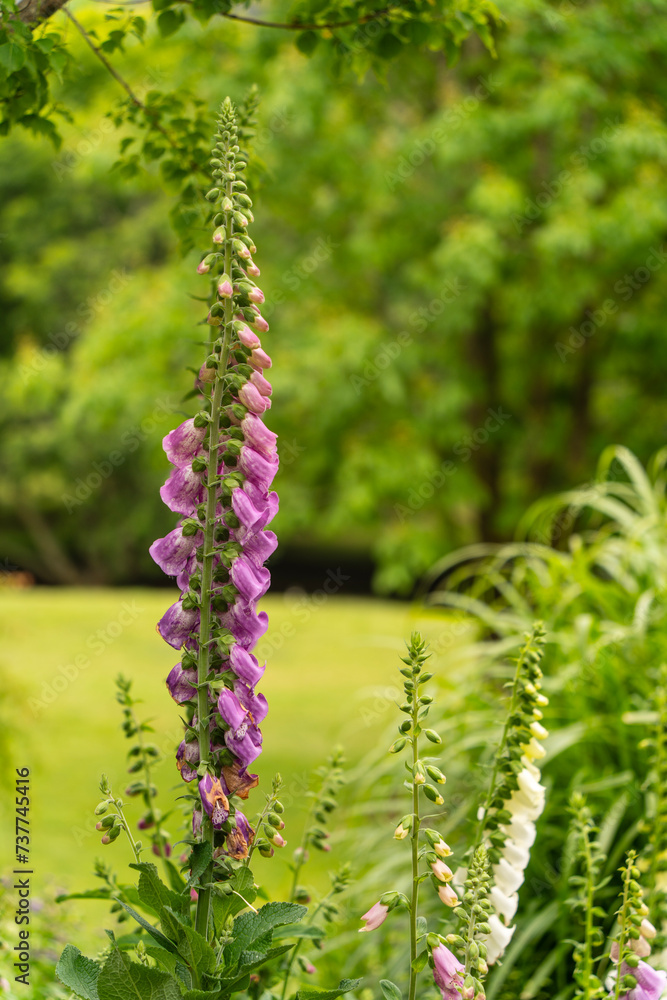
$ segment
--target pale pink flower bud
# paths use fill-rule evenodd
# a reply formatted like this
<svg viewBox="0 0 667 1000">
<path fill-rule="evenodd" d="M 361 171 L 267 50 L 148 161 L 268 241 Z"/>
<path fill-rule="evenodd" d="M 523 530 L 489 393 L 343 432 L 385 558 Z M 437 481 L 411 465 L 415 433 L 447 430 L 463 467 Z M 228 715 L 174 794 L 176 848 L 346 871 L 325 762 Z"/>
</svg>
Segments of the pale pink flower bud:
<svg viewBox="0 0 667 1000">
<path fill-rule="evenodd" d="M 252 354 L 248 360 L 249 364 L 256 369 L 269 369 L 272 365 L 271 358 L 260 348 L 252 350 Z"/>
<path fill-rule="evenodd" d="M 247 264 L 246 269 L 247 274 L 253 277 L 257 277 L 261 274 L 259 267 L 255 263 L 251 261 L 251 262 Z"/>
<path fill-rule="evenodd" d="M 442 861 L 438 859 L 438 861 L 431 863 L 431 868 L 436 878 L 440 881 L 446 883 L 452 879 L 453 874 L 450 868 Z"/>
<path fill-rule="evenodd" d="M 258 390 L 263 396 L 271 396 L 272 392 L 272 386 L 264 376 L 260 372 L 254 371 L 250 377 L 250 381 Z"/>
<path fill-rule="evenodd" d="M 258 336 L 247 326 L 243 326 L 237 334 L 241 343 L 248 348 L 255 349 L 261 347 L 261 342 Z"/>
<path fill-rule="evenodd" d="M 224 226 L 220 226 L 215 229 L 212 238 L 213 242 L 217 244 L 222 244 L 226 235 L 226 231 Z"/>
<path fill-rule="evenodd" d="M 444 858 L 452 855 L 452 850 L 446 842 L 441 838 L 437 843 L 433 845 L 433 849 L 436 854 L 440 857 Z"/>
<path fill-rule="evenodd" d="M 647 919 L 643 919 L 640 928 L 640 932 L 642 936 L 648 939 L 652 939 L 656 936 L 657 932 L 655 927 Z"/>
<path fill-rule="evenodd" d="M 450 907 L 456 907 L 459 903 L 459 899 L 456 893 L 449 884 L 441 885 L 438 890 L 438 894 L 441 901 L 446 905 Z"/>
<path fill-rule="evenodd" d="M 359 929 L 359 932 L 368 932 L 377 929 L 384 921 L 388 913 L 388 906 L 377 901 L 365 914 L 361 916 L 361 920 L 365 922 L 365 926 Z"/>
<path fill-rule="evenodd" d="M 223 298 L 229 298 L 233 295 L 233 291 L 230 279 L 223 275 L 217 287 L 218 295 Z"/>
<path fill-rule="evenodd" d="M 248 298 L 252 303 L 261 304 L 265 301 L 265 297 L 263 292 L 259 288 L 255 287 L 248 294 Z"/>
<path fill-rule="evenodd" d="M 280 833 L 276 832 L 273 837 L 272 842 L 274 846 L 280 848 L 284 847 L 287 843 Z"/>
<path fill-rule="evenodd" d="M 267 332 L 269 329 L 269 325 L 267 321 L 258 313 L 256 318 L 252 321 L 252 325 L 260 332 Z"/>
<path fill-rule="evenodd" d="M 197 267 L 197 273 L 202 275 L 208 273 L 210 266 L 206 264 L 204 260 L 202 260 Z"/>
</svg>

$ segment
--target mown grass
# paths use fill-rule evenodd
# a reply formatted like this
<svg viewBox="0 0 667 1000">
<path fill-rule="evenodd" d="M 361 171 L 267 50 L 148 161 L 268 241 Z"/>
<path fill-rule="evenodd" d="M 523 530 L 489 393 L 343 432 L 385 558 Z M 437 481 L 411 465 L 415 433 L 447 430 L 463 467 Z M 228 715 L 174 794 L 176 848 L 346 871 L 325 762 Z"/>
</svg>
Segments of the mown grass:
<svg viewBox="0 0 667 1000">
<path fill-rule="evenodd" d="M 130 853 L 123 841 L 104 849 L 94 828 L 100 773 L 107 772 L 117 793 L 128 784 L 124 764 L 127 746 L 120 729 L 120 711 L 114 700 L 114 679 L 120 671 L 134 680 L 134 695 L 143 698 L 142 712 L 154 720 L 155 740 L 167 755 L 154 774 L 164 810 L 180 788 L 171 754 L 180 737 L 179 712 L 166 691 L 164 679 L 177 657 L 157 635 L 154 625 L 173 598 L 168 590 L 38 589 L 0 592 L 0 721 L 6 761 L 5 779 L 13 785 L 15 767 L 31 768 L 31 855 L 34 865 L 33 895 L 51 897 L 59 889 L 82 889 L 94 885 L 93 864 L 97 856 L 111 862 L 125 880 Z M 412 627 L 429 630 L 429 623 L 407 604 L 326 596 L 322 593 L 309 596 L 290 593 L 264 599 L 272 624 L 261 645 L 269 662 L 262 688 L 270 702 L 270 713 L 263 727 L 265 751 L 258 762 L 262 788 L 268 789 L 274 772 L 281 771 L 285 782 L 286 832 L 292 847 L 298 842 L 304 791 L 313 768 L 321 763 L 335 744 L 342 743 L 350 760 L 357 760 L 384 736 L 398 692 L 397 658 Z M 79 945 L 97 939 L 106 917 L 107 903 L 70 903 L 85 921 Z M 282 856 L 261 864 L 261 878 L 274 894 L 285 891 L 289 874 Z M 2 870 L 12 870 L 13 846 L 11 810 L 3 816 Z M 2 795 L 4 807 L 11 802 L 12 788 L 5 788 Z M 256 793 L 255 807 L 261 806 L 261 795 Z M 130 816 L 139 814 L 132 801 Z M 318 869 L 328 867 L 323 857 Z"/>
</svg>

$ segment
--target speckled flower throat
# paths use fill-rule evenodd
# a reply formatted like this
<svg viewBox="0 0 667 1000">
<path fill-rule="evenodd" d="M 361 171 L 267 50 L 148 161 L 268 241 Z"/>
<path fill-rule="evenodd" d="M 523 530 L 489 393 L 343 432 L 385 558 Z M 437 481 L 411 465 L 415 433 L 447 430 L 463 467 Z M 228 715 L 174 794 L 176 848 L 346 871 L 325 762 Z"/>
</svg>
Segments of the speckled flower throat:
<svg viewBox="0 0 667 1000">
<path fill-rule="evenodd" d="M 262 413 L 270 407 L 271 387 L 263 372 L 272 365 L 256 334 L 269 329 L 258 308 L 265 298 L 253 279 L 260 274 L 252 259 L 256 249 L 247 232 L 252 207 L 242 176 L 248 160 L 238 143 L 239 131 L 234 107 L 228 98 L 222 106 L 211 163 L 215 187 L 206 196 L 214 208 L 212 247 L 196 269 L 211 282 L 211 304 L 207 319 L 210 334 L 209 350 L 196 384 L 202 399 L 200 411 L 165 437 L 164 450 L 174 467 L 160 493 L 167 506 L 182 517 L 176 528 L 151 546 L 151 555 L 165 573 L 176 577 L 182 595 L 157 624 L 164 641 L 180 651 L 180 659 L 166 679 L 170 694 L 187 712 L 188 725 L 177 753 L 177 765 L 185 782 L 199 781 L 193 807 L 193 830 L 198 839 L 209 839 L 216 854 L 244 858 L 255 835 L 238 804 L 258 782 L 249 769 L 262 750 L 260 725 L 267 713 L 266 698 L 255 690 L 265 671 L 251 651 L 268 626 L 267 614 L 256 610 L 257 601 L 269 588 L 270 575 L 264 564 L 276 547 L 276 535 L 265 527 L 277 513 L 278 497 L 269 489 L 277 470 L 276 435 L 265 426 Z"/>
</svg>

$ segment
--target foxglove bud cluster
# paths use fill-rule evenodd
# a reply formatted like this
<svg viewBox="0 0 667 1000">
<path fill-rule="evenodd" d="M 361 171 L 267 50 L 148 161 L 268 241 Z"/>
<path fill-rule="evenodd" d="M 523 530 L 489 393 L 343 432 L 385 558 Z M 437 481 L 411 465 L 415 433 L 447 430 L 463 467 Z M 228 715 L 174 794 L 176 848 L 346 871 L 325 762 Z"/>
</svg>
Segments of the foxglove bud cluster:
<svg viewBox="0 0 667 1000">
<path fill-rule="evenodd" d="M 208 353 L 196 384 L 203 400 L 200 411 L 164 437 L 163 447 L 174 468 L 161 491 L 162 501 L 181 518 L 176 528 L 151 546 L 151 555 L 167 575 L 175 576 L 182 595 L 157 624 L 160 635 L 181 654 L 166 681 L 172 697 L 187 713 L 188 725 L 177 755 L 177 765 L 185 782 L 199 780 L 193 820 L 194 834 L 211 840 L 214 850 L 245 858 L 255 834 L 239 806 L 259 780 L 249 769 L 262 751 L 261 723 L 267 714 L 267 700 L 255 689 L 265 671 L 251 651 L 268 626 L 267 613 L 257 611 L 257 602 L 269 588 L 270 574 L 264 563 L 277 547 L 276 535 L 266 528 L 278 510 L 278 497 L 270 488 L 278 467 L 276 435 L 267 428 L 262 417 L 271 405 L 271 386 L 264 373 L 272 366 L 257 333 L 269 329 L 258 308 L 264 297 L 253 280 L 260 273 L 253 259 L 256 249 L 247 231 L 251 205 L 243 175 L 248 160 L 238 145 L 239 129 L 234 107 L 228 98 L 222 106 L 211 164 L 214 186 L 205 197 L 214 207 L 212 247 L 196 269 L 211 282 Z"/>
<path fill-rule="evenodd" d="M 648 919 L 649 911 L 644 901 L 639 879 L 641 874 L 636 864 L 636 852 L 630 851 L 622 868 L 623 888 L 620 907 L 617 913 L 619 932 L 611 947 L 611 959 L 616 965 L 616 973 L 607 985 L 612 996 L 619 1000 L 660 1000 L 667 985 L 667 972 L 657 970 L 644 961 L 651 953 L 651 942 L 656 936 L 656 930 Z"/>
<path fill-rule="evenodd" d="M 460 922 L 460 933 L 447 935 L 445 942 L 455 948 L 462 958 L 463 987 L 462 996 L 484 1000 L 485 993 L 483 980 L 488 971 L 486 942 L 491 931 L 489 921 L 493 913 L 493 906 L 488 897 L 492 881 L 489 871 L 488 855 L 485 846 L 480 846 L 475 850 L 464 882 L 462 899 L 454 912 Z"/>
<path fill-rule="evenodd" d="M 496 911 L 488 920 L 490 934 L 486 942 L 488 965 L 493 964 L 502 956 L 516 929 L 511 924 L 518 905 L 518 891 L 522 883 L 536 833 L 535 822 L 544 810 L 545 794 L 536 762 L 546 754 L 540 742 L 549 735 L 542 723 L 542 709 L 549 701 L 540 691 L 542 674 L 539 664 L 542 656 L 545 632 L 541 624 L 537 624 L 529 634 L 518 658 L 507 720 L 496 760 L 486 805 L 480 810 L 480 842 L 486 843 L 494 884 L 488 896 Z"/>
</svg>

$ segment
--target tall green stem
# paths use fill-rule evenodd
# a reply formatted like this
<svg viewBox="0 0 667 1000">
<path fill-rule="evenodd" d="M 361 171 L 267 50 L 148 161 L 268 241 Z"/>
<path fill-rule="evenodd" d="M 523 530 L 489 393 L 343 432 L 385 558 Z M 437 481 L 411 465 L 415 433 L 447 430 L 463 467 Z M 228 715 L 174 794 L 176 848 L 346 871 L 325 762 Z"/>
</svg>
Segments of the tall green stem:
<svg viewBox="0 0 667 1000">
<path fill-rule="evenodd" d="M 412 805 L 413 813 L 411 831 L 411 854 L 412 876 L 409 915 L 410 927 L 410 967 L 409 1000 L 415 1000 L 418 973 L 415 969 L 414 964 L 417 954 L 417 926 L 419 883 L 419 863 L 418 854 L 420 825 L 419 806 L 419 787 L 415 780 L 419 758 L 418 749 L 418 725 L 419 701 L 416 687 L 412 704 L 412 740 L 413 762 Z"/>
<path fill-rule="evenodd" d="M 209 439 L 201 587 L 201 605 L 198 666 L 198 737 L 200 761 L 208 760 L 210 751 L 208 674 L 210 669 L 211 611 L 215 534 L 219 476 L 220 413 L 224 387 L 224 376 L 227 368 L 232 314 L 232 301 L 228 297 L 225 302 L 223 346 L 211 401 L 211 419 L 209 427 Z M 199 891 L 194 928 L 204 937 L 208 938 L 208 929 L 211 892 L 210 887 Z M 226 224 L 225 257 L 225 273 L 231 273 L 231 245 L 233 220 L 229 213 Z M 214 829 L 204 810 L 202 816 L 202 840 L 208 840 L 213 848 Z M 213 873 L 211 864 L 202 875 L 202 883 L 211 882 Z M 231 182 L 227 183 L 227 193 L 230 198 L 232 191 Z"/>
<path fill-rule="evenodd" d="M 627 993 L 627 988 L 622 988 L 621 964 L 623 960 L 627 937 L 627 928 L 629 916 L 629 885 L 631 878 L 631 864 L 628 859 L 624 872 L 622 904 L 619 922 L 620 924 L 618 970 L 614 990 L 614 1000 L 618 1000 L 622 993 Z"/>
<path fill-rule="evenodd" d="M 592 963 L 592 945 L 594 928 L 593 909 L 594 904 L 595 876 L 588 831 L 585 827 L 582 832 L 586 872 L 586 911 L 583 965 L 583 994 L 584 1000 L 589 1000 L 591 989 Z"/>
</svg>

